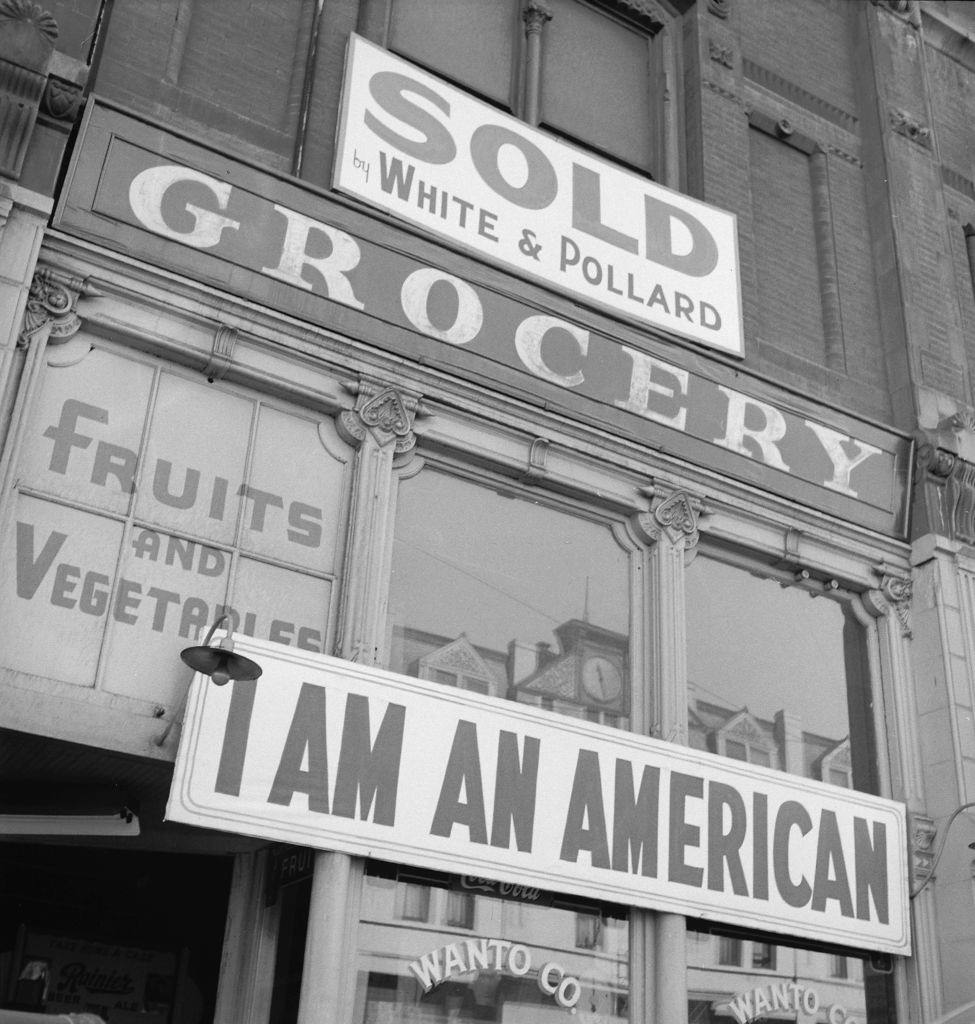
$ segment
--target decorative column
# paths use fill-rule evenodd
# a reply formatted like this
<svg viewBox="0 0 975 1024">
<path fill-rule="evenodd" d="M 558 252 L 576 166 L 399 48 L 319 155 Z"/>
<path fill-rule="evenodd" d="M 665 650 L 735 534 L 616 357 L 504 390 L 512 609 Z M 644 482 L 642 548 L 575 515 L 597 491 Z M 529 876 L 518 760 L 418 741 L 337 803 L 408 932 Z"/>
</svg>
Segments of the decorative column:
<svg viewBox="0 0 975 1024">
<path fill-rule="evenodd" d="M 527 123 L 534 126 L 538 125 L 540 117 L 541 66 L 542 52 L 542 31 L 544 24 L 553 18 L 551 10 L 544 0 L 529 0 L 522 13 L 525 24 L 526 44 L 526 58 L 525 91 L 523 106 L 523 117 Z"/>
<path fill-rule="evenodd" d="M 913 699 L 908 709 L 920 752 L 916 773 L 924 781 L 925 799 L 909 805 L 912 821 L 913 913 L 918 947 L 926 953 L 915 959 L 920 1019 L 932 1019 L 973 999 L 975 992 L 968 969 L 975 954 L 975 923 L 964 909 L 971 906 L 970 850 L 971 830 L 957 824 L 948 837 L 935 877 L 930 877 L 932 853 L 928 835 L 932 830 L 939 836 L 956 809 L 975 798 L 975 556 L 975 416 L 960 411 L 918 435 L 913 507 L 913 595 L 910 624 L 913 635 Z"/>
<path fill-rule="evenodd" d="M 14 461 L 44 365 L 53 359 L 53 349 L 68 346 L 83 324 L 76 307 L 80 299 L 101 294 L 88 280 L 72 277 L 51 269 L 39 268 L 30 283 L 24 315 L 14 347 L 14 357 L 0 393 L 0 429 L 6 436 L 0 449 L 0 514 L 7 499 Z M 85 343 L 78 339 L 86 352 Z"/>
<path fill-rule="evenodd" d="M 645 708 L 642 723 L 634 716 L 634 728 L 671 742 L 687 744 L 687 685 L 684 568 L 694 556 L 699 538 L 698 521 L 708 511 L 697 498 L 664 482 L 656 482 L 642 490 L 650 500 L 650 510 L 637 516 L 634 525 L 639 536 L 649 545 L 645 585 L 651 624 L 647 662 L 649 678 L 655 682 L 656 708 Z M 637 917 L 643 927 L 633 927 L 635 962 L 646 964 L 642 979 L 632 979 L 641 985 L 649 1018 L 662 1021 L 686 1021 L 686 925 L 682 915 L 658 912 Z"/>
<path fill-rule="evenodd" d="M 334 654 L 363 664 L 376 665 L 381 650 L 392 543 L 392 530 L 396 483 L 394 469 L 409 459 L 416 442 L 413 427 L 415 417 L 424 415 L 418 395 L 377 380 L 363 378 L 343 385 L 355 399 L 354 408 L 340 412 L 335 423 L 344 440 L 358 449 L 350 512 L 351 530 L 342 581 L 339 636 Z M 352 985 L 356 945 L 356 918 L 363 881 L 361 860 L 343 853 L 318 852 L 315 859 L 297 1024 L 322 1024 L 351 1019 L 352 1008 L 343 1002 Z M 416 459 L 407 471 L 416 471 L 422 463 Z"/>
<path fill-rule="evenodd" d="M 81 84 L 88 70 L 54 51 L 59 28 L 53 17 L 30 0 L 0 0 L 0 396 L 6 390 L 16 362 L 16 348 L 30 293 L 32 302 L 35 298 L 32 283 L 44 232 L 53 206 L 51 196 L 60 161 L 72 125 L 81 107 Z M 0 429 L 10 410 L 0 402 Z"/>
</svg>

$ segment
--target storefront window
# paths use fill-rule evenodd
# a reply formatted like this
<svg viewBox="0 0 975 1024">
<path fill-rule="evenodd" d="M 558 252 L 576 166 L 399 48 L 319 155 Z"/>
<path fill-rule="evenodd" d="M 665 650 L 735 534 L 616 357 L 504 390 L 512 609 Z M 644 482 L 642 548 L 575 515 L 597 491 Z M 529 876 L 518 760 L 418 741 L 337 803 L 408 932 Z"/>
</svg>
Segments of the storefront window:
<svg viewBox="0 0 975 1024">
<path fill-rule="evenodd" d="M 349 463 L 329 421 L 196 378 L 146 359 L 96 346 L 77 363 L 47 367 L 19 453 L 13 511 L 0 537 L 0 554 L 17 570 L 0 584 L 0 646 L 4 667 L 163 706 L 177 704 L 186 690 L 186 672 L 177 655 L 223 614 L 234 631 L 314 651 L 325 650 L 334 577 L 342 534 Z M 39 631 L 61 642 L 41 645 L 24 641 Z M 152 672 L 133 672 L 135 664 L 153 664 Z"/>
<path fill-rule="evenodd" d="M 896 1021 L 889 960 L 845 955 L 693 930 L 688 932 L 688 1019 L 691 1024 L 744 1024 L 769 1020 L 829 1021 L 838 1024 L 892 1024 Z"/>
<path fill-rule="evenodd" d="M 864 634 L 846 602 L 757 575 L 741 567 L 700 555 L 686 572 L 689 706 L 687 718 L 691 745 L 755 765 L 770 767 L 848 788 L 875 791 Z"/>
<path fill-rule="evenodd" d="M 690 745 L 757 766 L 769 767 L 846 788 L 876 791 L 865 634 L 846 601 L 703 555 L 695 559 L 686 572 L 688 655 L 688 727 Z M 769 942 L 766 936 L 691 931 L 688 943 L 688 1017 L 693 1024 L 744 1024 L 765 1020 L 826 1020 L 840 1024 L 889 1024 L 896 1019 L 890 973 L 883 957 L 871 964 L 870 958 Z"/>
<path fill-rule="evenodd" d="M 576 717 L 621 727 L 629 724 L 630 688 L 628 665 L 628 558 L 608 525 L 515 494 L 428 469 L 400 485 L 389 603 L 390 669 L 450 686 L 532 704 Z"/>
<path fill-rule="evenodd" d="M 483 879 L 451 877 L 435 885 L 397 879 L 394 869 L 376 865 L 367 871 L 359 929 L 354 1022 L 361 1024 L 488 1021 L 539 1024 L 565 1019 L 589 1024 L 628 1020 L 628 929 L 626 919 L 596 909 L 581 911 L 551 905 L 551 896 L 527 887 L 503 886 Z M 403 906 L 408 891 L 421 889 L 425 892 L 427 913 L 422 920 L 404 920 L 396 909 Z M 457 921 L 460 906 L 468 908 L 465 922 Z"/>
</svg>

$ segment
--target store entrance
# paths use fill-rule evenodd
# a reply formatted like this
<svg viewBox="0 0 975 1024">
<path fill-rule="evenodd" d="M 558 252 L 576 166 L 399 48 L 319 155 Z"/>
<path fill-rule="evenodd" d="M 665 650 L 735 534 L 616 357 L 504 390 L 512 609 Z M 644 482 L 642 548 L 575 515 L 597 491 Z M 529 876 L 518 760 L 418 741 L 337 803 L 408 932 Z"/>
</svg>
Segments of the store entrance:
<svg viewBox="0 0 975 1024">
<path fill-rule="evenodd" d="M 229 857 L 24 843 L 0 844 L 0 1009 L 52 1013 L 96 1013 L 110 1024 L 200 1024 L 213 1018 L 233 859 Z"/>
</svg>

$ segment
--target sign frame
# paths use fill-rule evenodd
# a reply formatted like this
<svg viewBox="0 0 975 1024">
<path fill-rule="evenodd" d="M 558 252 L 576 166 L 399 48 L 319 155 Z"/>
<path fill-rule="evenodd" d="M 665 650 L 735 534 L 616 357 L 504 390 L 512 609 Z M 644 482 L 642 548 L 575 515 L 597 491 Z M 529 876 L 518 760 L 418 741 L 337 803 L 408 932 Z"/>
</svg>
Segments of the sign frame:
<svg viewBox="0 0 975 1024">
<path fill-rule="evenodd" d="M 512 117 L 430 73 L 353 33 L 348 44 L 332 180 L 333 188 L 493 264 L 643 327 L 675 335 L 738 358 L 745 356 L 737 215 L 676 191 Z M 365 107 L 369 92 L 402 115 L 413 111 L 415 124 Z M 377 76 L 398 76 L 399 87 L 373 88 Z M 420 145 L 415 136 L 426 132 L 428 145 Z M 620 194 L 629 194 L 629 205 L 618 202 Z M 396 138 L 404 148 L 392 153 Z M 633 233 L 642 217 L 645 226 Z"/>
<path fill-rule="evenodd" d="M 851 948 L 909 955 L 911 939 L 905 808 L 896 802 L 520 704 L 241 636 L 236 648 L 265 667 L 261 681 L 216 688 L 198 673 L 192 684 L 166 815 L 167 820 L 453 873 L 478 875 L 623 905 L 643 907 Z M 443 819 L 474 808 L 473 769 L 457 784 L 457 758 L 474 758 L 486 808 L 499 806 L 512 777 L 523 787 L 530 743 L 537 743 L 535 788 L 527 837 L 512 814 L 509 826 L 477 837 L 475 824 Z M 623 865 L 602 864 L 597 854 L 599 812 L 614 846 L 614 772 L 636 772 L 629 785 L 643 814 L 656 807 L 641 865 L 632 845 Z M 732 829 L 752 829 L 716 870 L 709 849 L 711 827 L 719 830 L 713 846 L 726 851 Z M 395 767 L 387 745 L 398 720 L 401 732 Z M 345 791 L 346 810 L 338 807 L 343 774 L 359 780 Z M 644 804 L 644 787 L 656 777 L 657 799 Z M 343 764 L 351 749 L 369 752 Z M 588 793 L 584 813 L 579 811 L 580 792 Z M 808 888 L 803 906 L 795 896 Z"/>
</svg>

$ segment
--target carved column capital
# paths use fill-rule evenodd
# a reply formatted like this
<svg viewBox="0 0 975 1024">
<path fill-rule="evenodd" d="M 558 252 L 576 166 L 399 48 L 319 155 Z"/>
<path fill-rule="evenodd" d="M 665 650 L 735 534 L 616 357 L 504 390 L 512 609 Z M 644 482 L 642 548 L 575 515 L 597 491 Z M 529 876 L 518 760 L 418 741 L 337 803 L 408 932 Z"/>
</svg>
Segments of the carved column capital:
<svg viewBox="0 0 975 1024">
<path fill-rule="evenodd" d="M 60 344 L 66 342 L 78 332 L 82 323 L 75 306 L 81 297 L 102 295 L 87 279 L 76 278 L 48 268 L 40 268 L 36 272 L 30 286 L 23 325 L 18 341 L 18 347 L 27 347 L 37 335 L 46 332 L 49 343 Z"/>
<path fill-rule="evenodd" d="M 529 0 L 522 12 L 522 17 L 526 27 L 526 35 L 540 34 L 545 23 L 552 20 L 553 15 L 550 6 L 542 0 Z"/>
<path fill-rule="evenodd" d="M 932 873 L 934 858 L 934 842 L 937 832 L 933 818 L 909 811 L 908 818 L 908 849 L 912 882 L 912 891 L 915 891 L 929 879 Z"/>
<path fill-rule="evenodd" d="M 701 500 L 685 491 L 655 484 L 643 489 L 643 493 L 652 499 L 649 512 L 640 513 L 635 520 L 639 532 L 648 542 L 655 543 L 665 536 L 672 544 L 682 543 L 687 558 L 692 557 L 699 539 L 699 520 L 710 512 Z"/>
<path fill-rule="evenodd" d="M 957 451 L 957 440 L 947 436 L 943 430 L 936 434 L 921 434 L 917 448 L 913 503 L 914 539 L 931 533 L 970 545 L 975 545 L 975 463 L 961 457 Z M 965 429 L 960 415 L 958 429 Z"/>
<path fill-rule="evenodd" d="M 426 415 L 418 395 L 397 389 L 380 381 L 361 380 L 344 382 L 343 386 L 347 392 L 356 396 L 355 409 L 342 411 L 337 418 L 337 427 L 340 434 L 348 443 L 358 446 L 370 435 L 380 447 L 392 446 L 395 454 L 400 455 L 409 451 L 417 444 L 413 429 L 415 417 Z"/>
<path fill-rule="evenodd" d="M 913 590 L 913 581 L 905 576 L 890 573 L 884 565 L 874 571 L 880 579 L 879 587 L 863 594 L 864 607 L 873 615 L 879 618 L 884 616 L 891 610 L 895 613 L 905 637 L 912 636 L 910 609 Z"/>
</svg>

